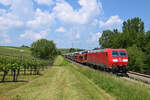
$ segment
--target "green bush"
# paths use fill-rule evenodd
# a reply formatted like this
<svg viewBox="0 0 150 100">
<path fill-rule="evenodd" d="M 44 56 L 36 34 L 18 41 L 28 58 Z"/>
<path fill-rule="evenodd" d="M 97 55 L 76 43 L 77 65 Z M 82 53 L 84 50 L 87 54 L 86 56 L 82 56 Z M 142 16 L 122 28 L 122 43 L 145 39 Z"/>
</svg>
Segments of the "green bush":
<svg viewBox="0 0 150 100">
<path fill-rule="evenodd" d="M 144 73 L 146 72 L 146 68 L 148 66 L 145 64 L 146 60 L 146 56 L 144 52 L 140 49 L 138 47 L 137 48 L 135 44 L 134 46 L 130 47 L 127 49 L 129 58 L 129 69 L 133 71 Z"/>
<path fill-rule="evenodd" d="M 54 41 L 50 41 L 45 39 L 39 39 L 41 40 L 37 40 L 37 41 L 32 43 L 31 46 L 31 51 L 33 56 L 39 58 L 45 59 L 54 58 L 57 54 L 56 45 L 52 42 Z"/>
</svg>

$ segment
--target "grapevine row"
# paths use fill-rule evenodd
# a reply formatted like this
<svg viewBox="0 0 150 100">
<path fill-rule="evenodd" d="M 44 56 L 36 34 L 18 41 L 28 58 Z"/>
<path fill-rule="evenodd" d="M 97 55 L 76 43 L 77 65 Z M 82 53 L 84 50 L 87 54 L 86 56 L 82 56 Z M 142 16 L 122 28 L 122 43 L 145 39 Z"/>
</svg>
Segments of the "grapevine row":
<svg viewBox="0 0 150 100">
<path fill-rule="evenodd" d="M 5 81 L 5 77 L 7 76 L 10 71 L 11 73 L 11 74 L 13 77 L 13 81 L 17 81 L 19 74 L 20 76 L 20 71 L 22 70 L 24 71 L 24 75 L 26 75 L 26 72 L 29 71 L 30 71 L 30 75 L 35 74 L 33 75 L 37 75 L 39 74 L 41 69 L 45 70 L 44 69 L 46 65 L 47 67 L 50 63 L 49 61 L 41 60 L 32 59 L 20 58 L 16 57 L 4 56 L 0 56 L 0 72 L 2 72 L 3 73 L 1 81 L 3 82 Z"/>
</svg>

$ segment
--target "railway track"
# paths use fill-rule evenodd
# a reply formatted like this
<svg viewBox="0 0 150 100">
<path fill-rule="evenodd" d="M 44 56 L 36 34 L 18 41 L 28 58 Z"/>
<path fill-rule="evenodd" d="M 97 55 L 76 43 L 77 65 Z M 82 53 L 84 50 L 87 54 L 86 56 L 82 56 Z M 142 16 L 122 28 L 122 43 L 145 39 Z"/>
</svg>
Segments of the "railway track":
<svg viewBox="0 0 150 100">
<path fill-rule="evenodd" d="M 148 75 L 143 74 L 135 72 L 129 71 L 128 74 L 129 78 L 137 80 L 150 84 L 150 76 Z"/>
<path fill-rule="evenodd" d="M 150 84 L 150 75 L 147 75 L 135 72 L 131 71 L 130 71 L 126 74 L 128 74 L 128 78 L 130 78 L 135 80 L 142 81 L 142 82 Z M 73 61 L 68 59 L 68 61 L 72 62 L 73 63 L 82 67 L 87 67 L 87 65 L 84 65 Z"/>
</svg>

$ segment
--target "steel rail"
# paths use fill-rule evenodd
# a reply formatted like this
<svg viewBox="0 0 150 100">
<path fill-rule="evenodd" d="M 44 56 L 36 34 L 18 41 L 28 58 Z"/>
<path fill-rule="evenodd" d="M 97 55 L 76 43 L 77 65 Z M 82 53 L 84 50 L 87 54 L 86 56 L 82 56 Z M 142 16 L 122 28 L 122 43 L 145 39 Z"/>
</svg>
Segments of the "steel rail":
<svg viewBox="0 0 150 100">
<path fill-rule="evenodd" d="M 131 71 L 128 71 L 128 73 L 133 74 L 140 76 L 141 76 L 145 77 L 150 78 L 150 75 L 143 74 Z"/>
</svg>

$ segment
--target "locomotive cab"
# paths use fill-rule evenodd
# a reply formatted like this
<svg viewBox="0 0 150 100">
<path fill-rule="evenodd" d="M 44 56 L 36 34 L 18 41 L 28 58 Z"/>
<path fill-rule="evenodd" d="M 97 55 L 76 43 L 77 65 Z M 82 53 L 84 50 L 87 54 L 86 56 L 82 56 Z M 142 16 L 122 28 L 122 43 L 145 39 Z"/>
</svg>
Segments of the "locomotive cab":
<svg viewBox="0 0 150 100">
<path fill-rule="evenodd" d="M 118 49 L 116 50 L 112 50 L 112 67 L 114 73 L 115 71 L 115 73 L 117 72 L 120 73 L 118 72 L 125 73 L 128 71 L 128 56 L 126 50 L 122 49 Z"/>
</svg>

